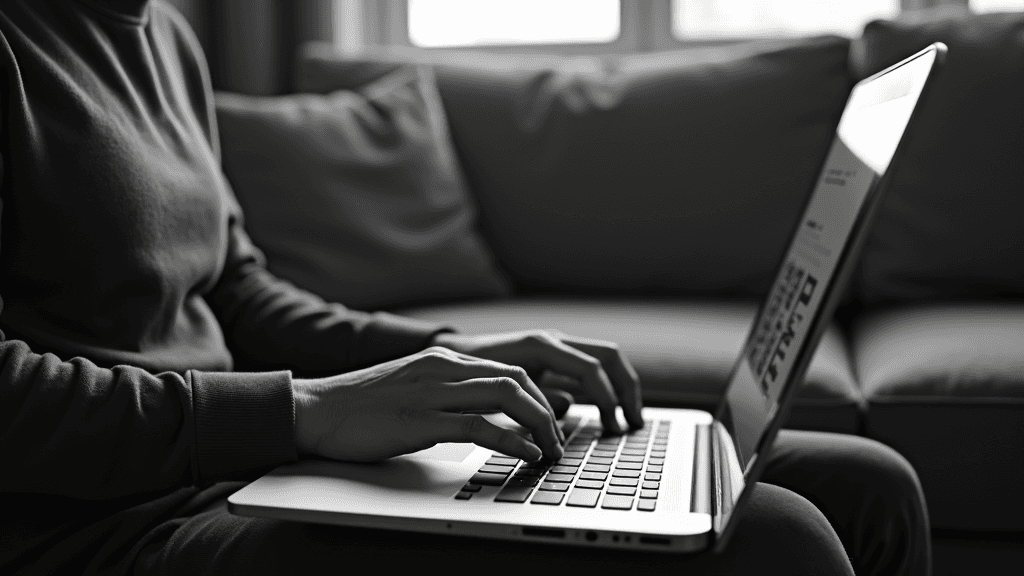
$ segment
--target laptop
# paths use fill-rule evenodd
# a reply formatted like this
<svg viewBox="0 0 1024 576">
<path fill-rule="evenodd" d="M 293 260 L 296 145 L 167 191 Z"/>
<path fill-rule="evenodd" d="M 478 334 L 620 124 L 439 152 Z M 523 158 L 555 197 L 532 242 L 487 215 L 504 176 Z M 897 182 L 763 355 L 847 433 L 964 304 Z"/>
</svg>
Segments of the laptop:
<svg viewBox="0 0 1024 576">
<path fill-rule="evenodd" d="M 946 46 L 938 43 L 858 83 L 852 90 L 821 172 L 750 330 L 715 414 L 691 409 L 644 408 L 644 428 L 619 435 L 604 434 L 596 406 L 572 405 L 560 422 L 567 437 L 564 456 L 558 462 L 525 462 L 470 444 L 448 443 L 374 464 L 305 460 L 279 467 L 229 497 L 229 512 L 240 515 L 353 526 L 609 548 L 670 552 L 723 551 L 767 462 L 772 442 L 785 419 L 814 352 L 853 273 L 856 258 L 901 153 L 905 133 L 912 132 L 919 106 L 945 56 Z M 526 433 L 502 413 L 487 416 L 494 423 Z"/>
</svg>

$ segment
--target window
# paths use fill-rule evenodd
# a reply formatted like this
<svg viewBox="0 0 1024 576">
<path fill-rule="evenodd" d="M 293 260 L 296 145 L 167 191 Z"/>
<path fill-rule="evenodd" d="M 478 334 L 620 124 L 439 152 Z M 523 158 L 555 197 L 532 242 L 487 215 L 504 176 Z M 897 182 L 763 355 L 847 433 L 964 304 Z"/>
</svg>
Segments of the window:
<svg viewBox="0 0 1024 576">
<path fill-rule="evenodd" d="M 408 33 L 411 44 L 421 47 L 447 47 L 518 45 L 593 44 L 611 43 L 619 38 L 621 29 L 621 7 L 619 0 L 408 0 Z"/>
<path fill-rule="evenodd" d="M 673 35 L 682 40 L 745 37 L 787 36 L 826 33 L 834 33 L 850 36 L 857 36 L 868 21 L 879 18 L 891 18 L 900 12 L 900 0 L 673 0 Z"/>
<path fill-rule="evenodd" d="M 969 4 L 972 10 L 977 13 L 1007 11 L 1019 11 L 1024 10 L 1024 0 L 970 0 Z"/>
</svg>

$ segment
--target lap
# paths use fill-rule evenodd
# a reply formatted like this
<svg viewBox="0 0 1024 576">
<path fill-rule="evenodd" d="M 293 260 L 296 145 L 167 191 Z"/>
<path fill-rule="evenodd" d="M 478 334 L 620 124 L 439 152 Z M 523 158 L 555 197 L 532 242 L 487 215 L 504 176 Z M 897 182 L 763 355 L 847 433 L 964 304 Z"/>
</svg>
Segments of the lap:
<svg viewBox="0 0 1024 576">
<path fill-rule="evenodd" d="M 235 516 L 227 512 L 225 498 L 242 484 L 221 484 L 210 488 L 214 505 L 183 512 L 180 518 L 156 529 L 137 557 L 136 568 L 138 574 L 286 574 L 360 566 L 387 569 L 485 570 L 542 566 L 547 570 L 628 570 L 642 564 L 646 573 L 687 571 L 694 574 L 775 573 L 853 574 L 847 552 L 856 557 L 856 548 L 870 548 L 879 544 L 859 533 L 871 534 L 877 527 L 857 525 L 857 521 L 883 521 L 892 505 L 914 508 L 916 476 L 903 458 L 878 442 L 847 435 L 786 430 L 781 433 L 772 451 L 764 480 L 756 488 L 727 551 L 720 556 L 707 552 L 686 555 L 642 553 L 331 526 Z M 865 499 L 880 499 L 874 515 L 863 513 Z M 898 563 L 898 559 L 869 554 L 876 562 Z M 905 527 L 888 533 L 907 533 Z"/>
<path fill-rule="evenodd" d="M 437 535 L 330 526 L 235 516 L 227 512 L 223 498 L 217 506 L 184 519 L 171 530 L 165 530 L 140 551 L 136 565 L 136 574 L 300 574 L 325 569 L 339 570 L 365 566 L 378 570 L 428 570 L 432 568 L 457 571 L 508 572 L 521 569 L 596 571 L 633 570 L 642 565 L 646 574 L 675 573 L 685 570 L 693 574 L 728 574 L 767 573 L 790 574 L 853 574 L 845 553 L 829 523 L 811 503 L 792 492 L 772 485 L 758 485 L 726 554 L 718 555 L 707 552 L 687 555 L 643 553 Z"/>
</svg>

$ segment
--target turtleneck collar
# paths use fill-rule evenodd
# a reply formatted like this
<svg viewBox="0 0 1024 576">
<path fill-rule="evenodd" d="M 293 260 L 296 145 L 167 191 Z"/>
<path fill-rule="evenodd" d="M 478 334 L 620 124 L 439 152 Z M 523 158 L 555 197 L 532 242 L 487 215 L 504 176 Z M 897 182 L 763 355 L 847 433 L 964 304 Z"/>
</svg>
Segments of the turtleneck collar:
<svg viewBox="0 0 1024 576">
<path fill-rule="evenodd" d="M 102 12 L 134 22 L 143 22 L 147 19 L 149 6 L 152 0 L 78 0 L 81 2 L 98 9 Z"/>
</svg>

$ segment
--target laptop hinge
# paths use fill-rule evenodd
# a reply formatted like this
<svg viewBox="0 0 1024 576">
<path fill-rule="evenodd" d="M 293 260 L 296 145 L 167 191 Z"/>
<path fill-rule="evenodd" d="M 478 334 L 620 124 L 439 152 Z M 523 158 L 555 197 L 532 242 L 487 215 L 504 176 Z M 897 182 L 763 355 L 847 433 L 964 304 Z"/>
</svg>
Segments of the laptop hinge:
<svg viewBox="0 0 1024 576">
<path fill-rule="evenodd" d="M 709 514 L 713 514 L 712 489 L 715 484 L 710 429 L 708 425 L 701 424 L 696 426 L 694 454 L 694 460 L 691 497 L 691 512 Z"/>
</svg>

